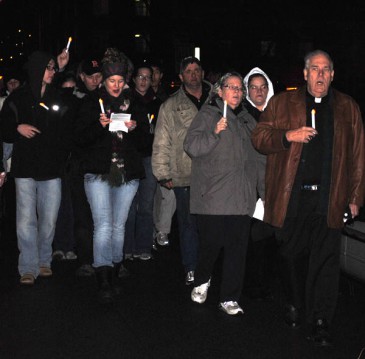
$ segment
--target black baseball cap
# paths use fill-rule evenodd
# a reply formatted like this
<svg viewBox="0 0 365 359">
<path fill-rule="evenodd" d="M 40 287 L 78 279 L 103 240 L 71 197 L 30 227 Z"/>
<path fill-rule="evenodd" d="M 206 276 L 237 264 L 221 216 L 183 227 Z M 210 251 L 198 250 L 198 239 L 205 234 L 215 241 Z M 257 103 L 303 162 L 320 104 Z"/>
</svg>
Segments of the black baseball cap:
<svg viewBox="0 0 365 359">
<path fill-rule="evenodd" d="M 88 58 L 83 61 L 81 68 L 81 72 L 82 72 L 89 76 L 99 72 L 101 73 L 102 71 L 99 60 L 97 60 L 93 58 Z"/>
</svg>

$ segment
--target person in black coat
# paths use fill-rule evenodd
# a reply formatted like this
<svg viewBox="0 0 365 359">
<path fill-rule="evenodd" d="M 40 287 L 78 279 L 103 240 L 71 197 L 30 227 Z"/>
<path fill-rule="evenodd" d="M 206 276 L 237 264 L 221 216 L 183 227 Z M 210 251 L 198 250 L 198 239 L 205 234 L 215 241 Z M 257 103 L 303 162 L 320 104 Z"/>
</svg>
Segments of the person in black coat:
<svg viewBox="0 0 365 359">
<path fill-rule="evenodd" d="M 98 297 L 101 303 L 106 304 L 113 302 L 118 289 L 115 284 L 114 278 L 122 264 L 125 226 L 130 206 L 138 188 L 139 180 L 145 175 L 141 157 L 129 132 L 134 130 L 137 124 L 128 114 L 130 102 L 122 92 L 125 85 L 126 73 L 126 66 L 121 63 L 103 63 L 103 85 L 98 91 L 99 101 L 93 97 L 88 97 L 81 107 L 76 122 L 75 138 L 80 148 L 80 168 L 84 174 L 85 191 L 91 208 L 94 226 L 93 244 L 94 252 L 93 266 L 96 270 L 96 274 L 99 288 Z"/>
<path fill-rule="evenodd" d="M 70 147 L 72 110 L 67 104 L 57 89 L 52 86 L 53 79 L 59 67 L 63 67 L 68 63 L 69 53 L 64 49 L 56 60 L 52 55 L 42 51 L 36 51 L 31 54 L 25 68 L 28 76 L 25 84 L 9 95 L 3 106 L 0 116 L 1 133 L 5 142 L 13 143 L 11 174 L 15 179 L 16 191 L 16 221 L 19 255 L 18 269 L 21 277 L 20 283 L 26 285 L 32 285 L 38 275 L 45 277 L 51 276 L 52 244 L 61 196 L 61 180 Z"/>
</svg>

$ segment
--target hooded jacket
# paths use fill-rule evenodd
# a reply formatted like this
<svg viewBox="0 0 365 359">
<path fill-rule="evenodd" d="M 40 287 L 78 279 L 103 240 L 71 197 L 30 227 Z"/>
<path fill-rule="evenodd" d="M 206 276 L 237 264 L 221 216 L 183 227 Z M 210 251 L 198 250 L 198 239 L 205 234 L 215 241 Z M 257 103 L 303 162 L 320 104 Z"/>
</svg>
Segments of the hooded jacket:
<svg viewBox="0 0 365 359">
<path fill-rule="evenodd" d="M 65 162 L 68 156 L 71 143 L 71 123 L 73 116 L 73 111 L 64 101 L 59 91 L 48 84 L 42 97 L 41 94 L 42 83 L 46 67 L 50 60 L 55 58 L 51 55 L 41 51 L 36 51 L 30 55 L 29 59 L 25 66 L 27 77 L 25 84 L 10 94 L 5 102 L 0 115 L 0 128 L 4 142 L 13 143 L 13 148 L 11 172 L 14 177 L 25 178 L 32 178 L 36 180 L 46 180 L 61 177 L 64 171 Z M 27 138 L 21 135 L 17 129 L 20 124 L 28 124 L 37 128 L 41 132 L 32 138 Z"/>
<path fill-rule="evenodd" d="M 246 93 L 246 97 L 243 102 L 249 113 L 258 121 L 260 116 L 262 112 L 266 107 L 270 98 L 274 95 L 274 91 L 272 82 L 264 71 L 257 67 L 251 69 L 244 79 L 244 84 Z M 248 84 L 250 76 L 255 75 L 253 74 L 258 74 L 263 75 L 266 79 L 268 86 L 268 92 L 265 104 L 262 111 L 258 109 L 250 97 L 249 92 Z"/>
<path fill-rule="evenodd" d="M 259 74 L 263 75 L 266 79 L 268 84 L 269 91 L 267 96 L 265 106 L 264 104 L 263 110 L 266 108 L 267 104 L 270 99 L 274 94 L 274 90 L 273 85 L 270 79 L 266 73 L 258 67 L 254 67 L 256 68 L 251 69 L 248 74 L 244 77 L 244 84 L 246 92 L 246 99 L 252 106 L 256 107 L 255 105 L 252 101 L 249 95 L 248 86 L 248 81 L 251 75 L 255 74 Z"/>
</svg>

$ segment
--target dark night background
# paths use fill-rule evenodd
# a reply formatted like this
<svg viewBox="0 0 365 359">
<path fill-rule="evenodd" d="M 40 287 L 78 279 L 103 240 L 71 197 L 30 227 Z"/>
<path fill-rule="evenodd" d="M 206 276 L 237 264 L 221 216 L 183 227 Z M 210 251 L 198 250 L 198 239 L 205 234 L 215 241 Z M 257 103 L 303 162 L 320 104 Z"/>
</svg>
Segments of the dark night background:
<svg viewBox="0 0 365 359">
<path fill-rule="evenodd" d="M 41 49 L 57 54 L 65 47 L 68 37 L 72 36 L 70 65 L 75 64 L 88 54 L 100 56 L 107 47 L 116 47 L 124 52 L 135 62 L 152 56 L 162 60 L 167 80 L 175 78 L 181 58 L 194 54 L 194 47 L 200 47 L 201 57 L 206 74 L 210 70 L 225 71 L 234 69 L 245 75 L 253 66 L 260 66 L 270 77 L 278 90 L 291 86 L 296 86 L 302 83 L 303 56 L 307 51 L 320 48 L 329 52 L 335 63 L 335 87 L 353 96 L 363 108 L 365 92 L 364 44 L 365 36 L 365 8 L 364 1 L 285 1 L 224 0 L 215 4 L 205 0 L 74 0 L 0 0 L 0 71 L 14 63 L 23 62 L 32 50 Z M 138 40 L 134 36 L 137 32 L 142 35 Z"/>
</svg>

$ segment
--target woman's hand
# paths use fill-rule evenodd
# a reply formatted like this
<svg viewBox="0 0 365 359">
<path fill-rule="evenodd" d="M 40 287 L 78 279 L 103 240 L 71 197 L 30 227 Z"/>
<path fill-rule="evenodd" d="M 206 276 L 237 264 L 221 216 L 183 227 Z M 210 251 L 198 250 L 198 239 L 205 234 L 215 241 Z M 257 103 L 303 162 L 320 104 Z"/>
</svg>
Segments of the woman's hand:
<svg viewBox="0 0 365 359">
<path fill-rule="evenodd" d="M 131 131 L 135 129 L 137 125 L 137 122 L 133 120 L 129 120 L 131 121 L 126 121 L 125 124 L 129 131 Z"/>
<path fill-rule="evenodd" d="M 105 128 L 107 125 L 111 123 L 111 121 L 107 116 L 105 113 L 101 113 L 100 116 L 99 121 L 101 125 Z"/>
<path fill-rule="evenodd" d="M 69 53 L 70 52 L 66 51 L 66 47 L 57 57 L 57 63 L 60 70 L 61 71 L 65 68 L 69 61 Z"/>
<path fill-rule="evenodd" d="M 31 125 L 27 124 L 20 124 L 19 126 L 18 124 L 17 130 L 21 135 L 27 138 L 33 138 L 36 134 L 40 134 L 42 132 L 35 127 Z"/>
<path fill-rule="evenodd" d="M 227 119 L 224 117 L 222 117 L 217 123 L 215 129 L 215 134 L 219 134 L 222 130 L 223 131 L 227 129 Z"/>
</svg>

